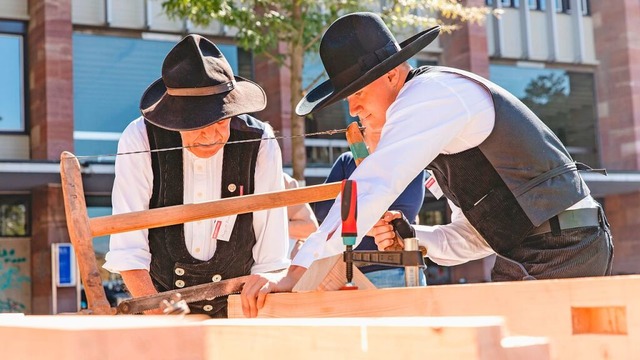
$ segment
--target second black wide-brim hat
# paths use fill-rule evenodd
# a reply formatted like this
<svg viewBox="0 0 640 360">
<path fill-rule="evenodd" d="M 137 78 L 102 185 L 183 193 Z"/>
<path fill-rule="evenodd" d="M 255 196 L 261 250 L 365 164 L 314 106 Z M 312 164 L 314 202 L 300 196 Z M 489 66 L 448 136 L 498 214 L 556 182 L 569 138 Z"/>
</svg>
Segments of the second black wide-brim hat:
<svg viewBox="0 0 640 360">
<path fill-rule="evenodd" d="M 320 46 L 320 56 L 329 79 L 311 90 L 297 105 L 296 112 L 300 117 L 323 108 L 356 92 L 410 58 L 433 41 L 440 34 L 440 27 L 436 26 L 417 34 L 398 44 L 395 38 L 378 14 L 366 12 L 358 12 L 342 16 L 329 26 L 322 38 Z"/>
<path fill-rule="evenodd" d="M 150 85 L 143 94 L 140 103 L 140 110 L 145 119 L 153 124 L 166 129 L 178 131 L 185 131 L 199 129 L 228 118 L 238 115 L 256 112 L 262 110 L 266 107 L 267 100 L 265 92 L 258 84 L 233 74 L 231 67 L 218 47 L 207 39 L 199 35 L 193 34 L 187 36 L 174 46 L 165 58 L 162 67 L 162 77 Z"/>
</svg>

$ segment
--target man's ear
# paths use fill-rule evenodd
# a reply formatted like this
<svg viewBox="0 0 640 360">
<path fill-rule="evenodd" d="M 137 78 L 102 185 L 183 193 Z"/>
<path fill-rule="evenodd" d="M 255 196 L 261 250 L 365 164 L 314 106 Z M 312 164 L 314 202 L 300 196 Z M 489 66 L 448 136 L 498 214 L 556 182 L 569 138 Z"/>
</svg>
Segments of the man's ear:
<svg viewBox="0 0 640 360">
<path fill-rule="evenodd" d="M 400 69 L 397 67 L 393 69 L 386 73 L 386 77 L 389 82 L 390 87 L 394 89 L 398 89 L 400 84 Z"/>
</svg>

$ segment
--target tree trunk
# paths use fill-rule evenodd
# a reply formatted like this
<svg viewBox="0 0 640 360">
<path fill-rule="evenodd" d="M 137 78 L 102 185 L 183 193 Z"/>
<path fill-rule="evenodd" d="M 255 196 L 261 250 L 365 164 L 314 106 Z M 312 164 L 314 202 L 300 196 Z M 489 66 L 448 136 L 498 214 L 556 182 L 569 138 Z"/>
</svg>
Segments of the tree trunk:
<svg viewBox="0 0 640 360">
<path fill-rule="evenodd" d="M 290 102 L 291 106 L 291 125 L 292 137 L 291 141 L 293 177 L 298 180 L 304 185 L 304 172 L 306 165 L 306 150 L 304 142 L 305 138 L 302 136 L 305 131 L 305 126 L 304 118 L 296 115 L 295 109 L 302 96 L 302 72 L 304 52 L 301 39 L 294 39 L 290 44 L 291 58 L 290 56 L 291 66 L 290 88 L 291 92 Z M 293 23 L 300 23 L 301 15 L 300 2 L 295 2 L 293 13 Z"/>
</svg>

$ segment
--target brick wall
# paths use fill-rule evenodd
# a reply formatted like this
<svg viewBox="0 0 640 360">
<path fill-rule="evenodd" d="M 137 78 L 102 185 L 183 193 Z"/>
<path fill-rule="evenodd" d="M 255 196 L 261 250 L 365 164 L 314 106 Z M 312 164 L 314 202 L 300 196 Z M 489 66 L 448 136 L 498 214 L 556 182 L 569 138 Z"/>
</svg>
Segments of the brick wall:
<svg viewBox="0 0 640 360">
<path fill-rule="evenodd" d="M 489 74 L 489 61 L 487 39 L 487 32 L 484 24 L 473 24 L 466 23 L 459 24 L 460 28 L 450 34 L 441 34 L 440 39 L 441 45 L 443 49 L 442 60 L 443 65 L 469 71 L 481 76 L 488 78 Z M 464 0 L 460 2 L 466 6 L 485 6 L 485 1 L 481 0 Z"/>
<path fill-rule="evenodd" d="M 291 136 L 291 121 L 290 116 L 292 110 L 290 104 L 290 74 L 287 68 L 279 65 L 263 56 L 257 56 L 254 60 L 255 72 L 255 81 L 262 86 L 266 93 L 268 102 L 266 109 L 257 114 L 258 118 L 269 122 L 276 132 L 276 136 L 283 136 L 287 137 Z M 286 139 L 280 142 L 283 158 L 283 164 L 291 164 L 292 159 L 291 148 L 291 140 Z"/>
<path fill-rule="evenodd" d="M 29 70 L 31 159 L 58 160 L 61 152 L 65 150 L 73 151 L 73 110 L 72 43 L 71 0 L 29 0 L 29 11 L 30 19 L 27 38 Z"/>
<path fill-rule="evenodd" d="M 597 57 L 599 64 L 596 74 L 599 132 L 603 165 L 612 170 L 640 170 L 640 20 L 640 1 L 611 0 L 609 1 L 591 1 Z M 640 202 L 640 192 L 606 197 L 605 208 L 612 227 L 615 248 L 614 273 L 640 273 Z"/>
</svg>

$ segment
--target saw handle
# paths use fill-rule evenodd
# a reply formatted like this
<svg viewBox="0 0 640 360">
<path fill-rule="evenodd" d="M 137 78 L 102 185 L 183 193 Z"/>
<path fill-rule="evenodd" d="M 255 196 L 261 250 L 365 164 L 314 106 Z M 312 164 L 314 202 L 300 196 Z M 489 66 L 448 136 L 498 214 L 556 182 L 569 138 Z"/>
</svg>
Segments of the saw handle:
<svg viewBox="0 0 640 360">
<path fill-rule="evenodd" d="M 353 155 L 356 166 L 358 166 L 369 154 L 369 152 L 360 128 L 359 127 L 357 122 L 352 122 L 347 128 L 346 137 L 349 147 Z"/>
</svg>

